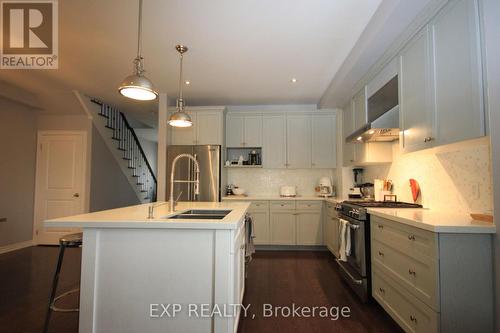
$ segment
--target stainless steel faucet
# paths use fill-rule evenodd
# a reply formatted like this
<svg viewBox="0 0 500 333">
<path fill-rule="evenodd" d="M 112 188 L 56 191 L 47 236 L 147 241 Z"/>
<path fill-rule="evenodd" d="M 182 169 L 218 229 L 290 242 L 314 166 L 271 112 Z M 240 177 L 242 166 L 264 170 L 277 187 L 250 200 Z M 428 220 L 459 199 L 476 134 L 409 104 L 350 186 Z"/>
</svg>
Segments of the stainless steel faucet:
<svg viewBox="0 0 500 333">
<path fill-rule="evenodd" d="M 174 191 L 174 183 L 194 183 L 194 194 L 199 196 L 199 179 L 200 169 L 199 164 L 195 157 L 190 154 L 180 154 L 173 159 L 170 178 L 170 195 L 169 200 L 170 204 L 169 207 L 171 212 L 175 212 Z M 192 160 L 195 166 L 195 180 L 174 180 L 175 169 L 177 161 L 182 158 L 188 158 Z"/>
</svg>

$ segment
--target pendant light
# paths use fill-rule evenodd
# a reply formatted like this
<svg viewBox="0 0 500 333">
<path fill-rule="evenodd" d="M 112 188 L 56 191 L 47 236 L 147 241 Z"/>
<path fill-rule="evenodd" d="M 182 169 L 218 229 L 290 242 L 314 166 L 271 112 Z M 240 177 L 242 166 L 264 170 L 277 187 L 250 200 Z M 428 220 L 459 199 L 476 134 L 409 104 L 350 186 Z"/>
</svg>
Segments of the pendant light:
<svg viewBox="0 0 500 333">
<path fill-rule="evenodd" d="M 134 74 L 128 76 L 123 80 L 118 89 L 121 95 L 132 99 L 145 101 L 148 100 L 153 100 L 157 98 L 158 94 L 155 90 L 151 81 L 143 75 L 145 71 L 144 69 L 143 58 L 141 54 L 142 50 L 142 0 L 139 0 L 138 34 L 137 55 L 133 62 L 134 64 Z"/>
<path fill-rule="evenodd" d="M 168 122 L 170 126 L 177 127 L 188 127 L 192 126 L 192 122 L 191 118 L 188 114 L 184 112 L 184 108 L 185 104 L 183 98 L 183 94 L 182 90 L 183 84 L 183 54 L 189 49 L 183 45 L 176 45 L 176 49 L 180 54 L 180 65 L 179 88 L 179 96 L 177 100 L 176 105 L 177 111 L 171 115 Z"/>
</svg>

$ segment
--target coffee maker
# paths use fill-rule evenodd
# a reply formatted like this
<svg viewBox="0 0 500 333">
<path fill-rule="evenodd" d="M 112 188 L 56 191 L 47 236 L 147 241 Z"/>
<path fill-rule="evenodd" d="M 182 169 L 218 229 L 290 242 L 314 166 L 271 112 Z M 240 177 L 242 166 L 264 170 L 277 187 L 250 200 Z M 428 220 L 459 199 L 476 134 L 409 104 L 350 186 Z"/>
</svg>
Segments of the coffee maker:
<svg viewBox="0 0 500 333">
<path fill-rule="evenodd" d="M 318 183 L 319 188 L 319 192 L 318 195 L 322 197 L 329 197 L 333 195 L 333 186 L 330 178 L 328 177 L 321 177 L 319 180 L 319 185 Z"/>
<path fill-rule="evenodd" d="M 362 168 L 355 168 L 351 171 L 353 171 L 353 178 L 354 182 L 353 187 L 349 189 L 348 197 L 351 199 L 360 199 L 363 197 L 361 189 L 362 183 L 362 174 L 364 169 Z"/>
</svg>

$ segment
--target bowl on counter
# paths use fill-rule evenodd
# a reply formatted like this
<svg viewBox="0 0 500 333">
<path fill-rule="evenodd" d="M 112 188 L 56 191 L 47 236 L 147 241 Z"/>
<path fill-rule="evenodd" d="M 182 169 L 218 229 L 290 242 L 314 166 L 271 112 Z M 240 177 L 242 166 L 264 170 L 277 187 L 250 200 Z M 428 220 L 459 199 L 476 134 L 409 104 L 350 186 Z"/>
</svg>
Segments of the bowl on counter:
<svg viewBox="0 0 500 333">
<path fill-rule="evenodd" d="M 246 191 L 245 189 L 239 188 L 233 188 L 233 190 L 232 190 L 234 195 L 244 195 Z"/>
</svg>

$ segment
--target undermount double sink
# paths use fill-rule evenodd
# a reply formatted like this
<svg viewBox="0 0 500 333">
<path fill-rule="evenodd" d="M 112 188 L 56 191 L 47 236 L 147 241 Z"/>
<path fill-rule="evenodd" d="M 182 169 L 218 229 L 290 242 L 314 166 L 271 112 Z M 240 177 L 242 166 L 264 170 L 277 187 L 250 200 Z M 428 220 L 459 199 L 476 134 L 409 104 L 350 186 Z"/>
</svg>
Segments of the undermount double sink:
<svg viewBox="0 0 500 333">
<path fill-rule="evenodd" d="M 232 211 L 230 210 L 211 210 L 197 209 L 195 210 L 190 210 L 184 211 L 176 215 L 170 216 L 165 218 L 172 219 L 206 219 L 221 220 Z"/>
</svg>

